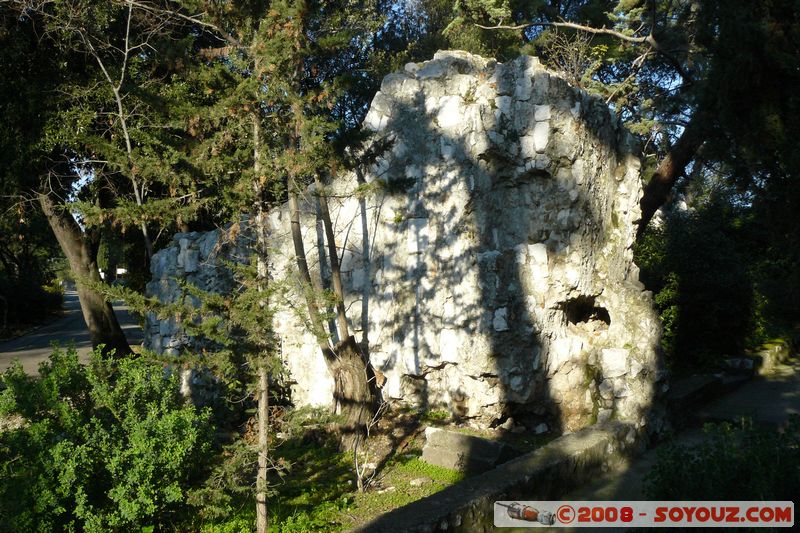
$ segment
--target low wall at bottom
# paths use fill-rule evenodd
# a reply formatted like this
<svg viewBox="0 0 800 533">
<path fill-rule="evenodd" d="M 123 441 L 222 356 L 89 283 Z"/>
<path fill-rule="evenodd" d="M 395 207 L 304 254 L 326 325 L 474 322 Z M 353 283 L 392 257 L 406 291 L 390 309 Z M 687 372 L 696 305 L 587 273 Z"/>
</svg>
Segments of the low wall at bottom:
<svg viewBox="0 0 800 533">
<path fill-rule="evenodd" d="M 493 502 L 500 500 L 555 500 L 570 490 L 589 481 L 601 471 L 631 454 L 642 451 L 643 443 L 632 425 L 614 421 L 588 427 L 574 433 L 563 436 L 534 451 L 510 461 L 488 472 L 465 480 L 431 496 L 385 514 L 351 531 L 354 532 L 421 532 L 446 531 L 475 533 L 494 531 Z"/>
</svg>

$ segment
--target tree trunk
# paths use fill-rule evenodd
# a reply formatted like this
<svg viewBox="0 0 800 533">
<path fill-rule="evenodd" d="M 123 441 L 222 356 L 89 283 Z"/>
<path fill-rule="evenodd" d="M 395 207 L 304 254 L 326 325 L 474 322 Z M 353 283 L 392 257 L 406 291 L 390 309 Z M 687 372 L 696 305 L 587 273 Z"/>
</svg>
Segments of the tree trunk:
<svg viewBox="0 0 800 533">
<path fill-rule="evenodd" d="M 256 497 L 257 533 L 267 533 L 269 528 L 267 497 L 267 483 L 268 445 L 268 411 L 269 407 L 268 392 L 268 375 L 266 367 L 263 363 L 259 366 L 258 374 L 259 378 L 258 409 L 258 444 L 259 448 L 258 459 L 258 469 L 256 482 L 257 492 Z"/>
<path fill-rule="evenodd" d="M 299 203 L 296 190 L 296 185 L 292 179 L 289 184 L 288 200 L 290 212 L 290 223 L 296 263 L 298 269 L 313 333 L 324 353 L 326 349 L 331 351 L 325 334 L 324 325 L 319 307 L 314 296 L 314 289 L 307 261 L 300 220 Z"/>
<path fill-rule="evenodd" d="M 261 361 L 258 365 L 258 387 L 257 391 L 258 419 L 258 464 L 256 482 L 256 533 L 268 533 L 269 527 L 267 481 L 269 450 L 268 434 L 269 424 L 268 370 L 265 362 Z M 261 117 L 257 111 L 251 114 L 253 142 L 253 164 L 254 176 L 253 185 L 256 201 L 254 208 L 256 214 L 255 221 L 257 260 L 258 291 L 264 291 L 267 281 L 267 247 L 263 193 L 261 159 Z M 254 70 L 258 71 L 260 61 L 256 60 Z"/>
<path fill-rule="evenodd" d="M 701 124 L 701 118 L 695 113 L 680 137 L 672 147 L 667 155 L 660 163 L 644 190 L 643 196 L 640 202 L 641 216 L 637 232 L 637 238 L 641 236 L 655 213 L 667 200 L 670 192 L 675 183 L 704 142 L 705 137 Z"/>
<path fill-rule="evenodd" d="M 334 397 L 338 412 L 343 418 L 340 427 L 342 449 L 351 450 L 358 438 L 365 436 L 367 426 L 376 411 L 377 403 L 377 391 L 375 375 L 372 367 L 366 359 L 357 341 L 354 336 L 350 336 L 334 347 L 335 358 L 328 362 L 328 368 L 334 379 Z"/>
<path fill-rule="evenodd" d="M 299 205 L 295 184 L 292 180 L 289 185 L 289 202 L 291 230 L 299 274 L 302 282 L 311 325 L 325 360 L 327 368 L 335 383 L 334 396 L 337 412 L 343 416 L 344 420 L 340 427 L 342 432 L 342 447 L 347 450 L 351 447 L 357 435 L 363 434 L 377 404 L 377 390 L 374 372 L 354 337 L 349 334 L 343 314 L 344 306 L 338 320 L 342 340 L 332 350 L 326 336 L 319 306 L 315 298 L 311 277 L 306 258 L 300 223 Z M 322 216 L 331 252 L 331 266 L 334 278 L 335 292 L 337 286 L 336 277 L 340 275 L 330 215 L 326 203 L 321 203 L 323 212 Z M 342 299 L 341 279 L 339 276 L 337 298 Z"/>
<path fill-rule="evenodd" d="M 337 325 L 339 332 L 339 339 L 344 341 L 350 336 L 344 303 L 344 297 L 338 253 L 336 247 L 335 236 L 332 224 L 329 207 L 322 183 L 317 174 L 315 177 L 315 183 L 320 204 L 321 217 L 323 224 L 328 247 L 329 262 L 331 270 L 332 283 L 336 299 Z"/>
<path fill-rule="evenodd" d="M 361 301 L 361 319 L 362 337 L 360 343 L 363 352 L 367 360 L 370 360 L 369 343 L 369 308 L 371 284 L 365 283 L 362 290 Z M 367 216 L 367 206 L 365 197 L 362 194 L 359 198 L 359 205 L 362 235 L 362 257 L 364 261 L 368 279 L 371 274 L 371 263 L 369 227 Z M 357 165 L 355 169 L 358 185 L 365 185 L 366 183 L 363 173 Z"/>
<path fill-rule="evenodd" d="M 94 349 L 103 344 L 105 354 L 114 349 L 116 357 L 128 355 L 132 352 L 111 305 L 102 294 L 86 283 L 101 283 L 97 262 L 98 243 L 85 236 L 69 212 L 62 206 L 57 206 L 47 194 L 38 193 L 39 202 L 55 236 L 76 278 L 78 295 L 83 315 Z"/>
</svg>

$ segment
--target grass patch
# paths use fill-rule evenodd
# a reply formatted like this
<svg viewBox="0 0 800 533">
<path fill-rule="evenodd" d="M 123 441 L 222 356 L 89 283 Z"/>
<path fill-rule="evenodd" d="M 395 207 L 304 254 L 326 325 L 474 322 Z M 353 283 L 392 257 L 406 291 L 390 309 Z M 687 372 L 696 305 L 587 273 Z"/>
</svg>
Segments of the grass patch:
<svg viewBox="0 0 800 533">
<path fill-rule="evenodd" d="M 324 531 L 343 531 L 366 523 L 383 514 L 434 494 L 465 479 L 465 473 L 429 464 L 420 460 L 425 437 L 421 429 L 427 425 L 445 425 L 450 415 L 444 411 L 431 411 L 416 413 L 398 411 L 392 419 L 392 425 L 385 430 L 389 433 L 397 429 L 398 420 L 403 419 L 402 424 L 411 424 L 416 430 L 406 427 L 410 440 L 401 447 L 401 451 L 389 458 L 365 493 L 357 493 L 351 455 L 338 452 L 333 441 L 326 438 L 320 426 L 304 437 L 299 436 L 283 443 L 275 451 L 275 460 L 279 457 L 292 464 L 291 472 L 275 486 L 276 494 L 269 499 L 270 519 L 270 531 L 285 533 Z M 463 433 L 506 442 L 522 452 L 533 450 L 555 439 L 557 435 L 514 434 L 450 427 Z M 239 511 L 222 523 L 209 524 L 201 530 L 208 532 L 236 533 L 250 531 L 255 521 L 254 503 L 248 499 L 242 502 Z"/>
<path fill-rule="evenodd" d="M 407 448 L 406 453 L 389 459 L 373 485 L 364 493 L 357 493 L 350 455 L 339 453 L 331 440 L 322 440 L 318 434 L 315 438 L 298 439 L 285 442 L 275 450 L 275 454 L 292 464 L 291 472 L 282 480 L 274 480 L 276 493 L 269 499 L 270 531 L 289 533 L 324 531 L 342 531 L 364 523 L 382 514 L 433 494 L 465 478 L 463 473 L 423 462 L 420 458 L 422 442 L 414 441 Z M 255 522 L 254 501 L 243 499 L 238 502 L 236 511 L 224 521 L 204 524 L 200 529 L 207 533 L 242 533 L 251 531 Z"/>
<path fill-rule="evenodd" d="M 353 527 L 366 522 L 380 515 L 431 495 L 466 478 L 464 473 L 426 463 L 419 458 L 419 450 L 397 458 L 388 464 L 375 489 L 360 494 L 356 494 L 352 505 L 338 516 L 341 523 L 348 522 L 346 527 Z"/>
<path fill-rule="evenodd" d="M 276 476 L 270 479 L 275 494 L 269 497 L 270 531 L 285 533 L 340 530 L 345 526 L 338 519 L 339 515 L 352 504 L 355 485 L 349 456 L 338 452 L 332 440 L 321 434 L 316 433 L 284 442 L 274 450 L 273 460 L 281 459 L 292 465 L 289 472 L 282 480 Z M 224 521 L 203 524 L 200 530 L 207 533 L 250 533 L 255 523 L 255 503 L 253 499 L 243 497 L 238 500 L 233 516 Z"/>
</svg>

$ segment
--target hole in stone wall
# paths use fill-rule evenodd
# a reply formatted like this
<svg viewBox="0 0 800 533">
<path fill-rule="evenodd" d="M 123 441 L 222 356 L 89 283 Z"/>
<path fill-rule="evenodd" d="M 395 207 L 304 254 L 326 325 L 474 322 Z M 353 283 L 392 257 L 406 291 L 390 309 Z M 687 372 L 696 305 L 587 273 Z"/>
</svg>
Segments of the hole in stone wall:
<svg viewBox="0 0 800 533">
<path fill-rule="evenodd" d="M 590 321 L 600 321 L 607 325 L 611 324 L 610 316 L 606 308 L 595 305 L 595 297 L 582 295 L 561 303 L 561 307 L 568 322 L 573 324 L 586 323 Z"/>
</svg>

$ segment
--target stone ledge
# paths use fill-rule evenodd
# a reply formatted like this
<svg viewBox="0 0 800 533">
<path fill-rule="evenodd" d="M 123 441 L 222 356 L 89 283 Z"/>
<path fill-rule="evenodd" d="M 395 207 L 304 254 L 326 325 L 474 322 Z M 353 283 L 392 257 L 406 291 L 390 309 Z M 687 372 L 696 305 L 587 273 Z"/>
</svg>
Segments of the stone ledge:
<svg viewBox="0 0 800 533">
<path fill-rule="evenodd" d="M 483 473 L 520 455 L 520 453 L 503 442 L 495 441 L 442 428 L 429 427 L 425 429 L 426 443 L 423 449 L 422 460 L 428 463 L 447 468 L 474 473 Z"/>
<path fill-rule="evenodd" d="M 619 422 L 610 422 L 605 424 L 592 426 L 559 438 L 537 450 L 514 459 L 490 471 L 463 481 L 431 496 L 385 514 L 351 531 L 354 532 L 426 532 L 441 531 L 476 532 L 493 530 L 493 501 L 510 499 L 539 500 L 556 499 L 567 491 L 587 481 L 604 468 L 621 459 L 627 451 L 634 452 L 637 443 L 636 432 L 632 425 Z"/>
<path fill-rule="evenodd" d="M 792 346 L 786 341 L 780 340 L 765 344 L 756 354 L 756 362 L 757 370 L 760 375 L 768 375 L 772 372 L 779 366 L 788 362 L 792 355 Z"/>
</svg>

